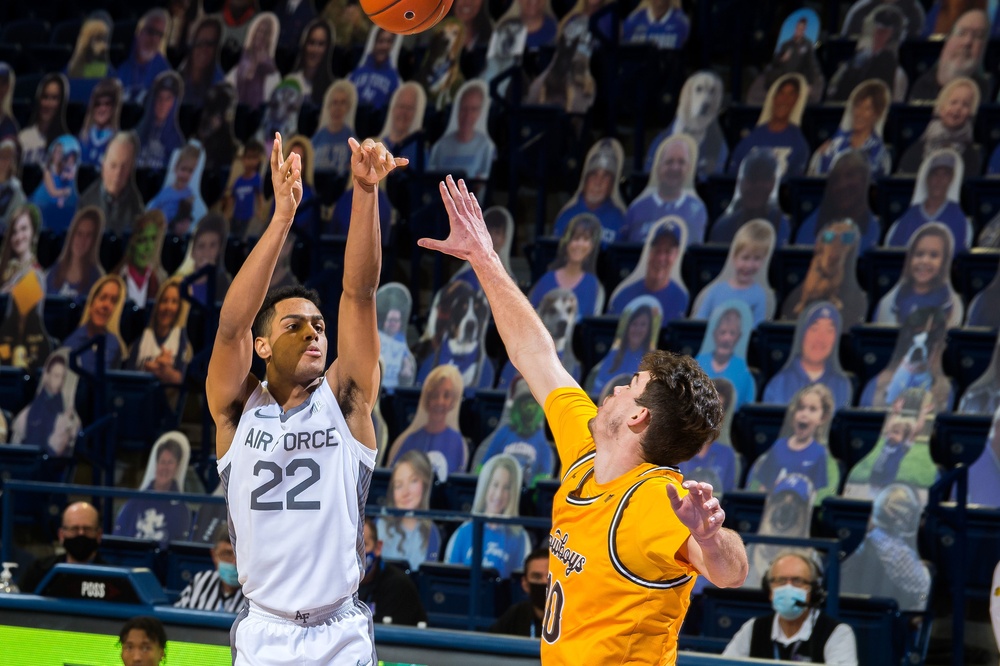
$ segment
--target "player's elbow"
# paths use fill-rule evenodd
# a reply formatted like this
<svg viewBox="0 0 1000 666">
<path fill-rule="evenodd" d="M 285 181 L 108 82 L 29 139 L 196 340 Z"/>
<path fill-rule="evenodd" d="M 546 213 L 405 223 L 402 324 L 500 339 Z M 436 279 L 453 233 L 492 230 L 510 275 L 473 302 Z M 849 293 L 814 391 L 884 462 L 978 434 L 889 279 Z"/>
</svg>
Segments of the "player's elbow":
<svg viewBox="0 0 1000 666">
<path fill-rule="evenodd" d="M 747 559 L 744 552 L 742 557 L 733 562 L 729 563 L 722 571 L 716 572 L 710 579 L 713 584 L 721 588 L 737 588 L 743 586 L 749 573 L 749 567 Z"/>
</svg>

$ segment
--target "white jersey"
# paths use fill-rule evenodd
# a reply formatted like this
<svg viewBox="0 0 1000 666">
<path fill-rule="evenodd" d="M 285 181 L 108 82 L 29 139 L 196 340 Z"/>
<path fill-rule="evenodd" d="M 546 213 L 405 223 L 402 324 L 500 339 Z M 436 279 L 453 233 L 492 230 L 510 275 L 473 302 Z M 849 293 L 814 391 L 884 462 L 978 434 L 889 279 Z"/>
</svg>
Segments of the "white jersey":
<svg viewBox="0 0 1000 666">
<path fill-rule="evenodd" d="M 357 591 L 364 567 L 363 518 L 376 452 L 353 438 L 326 377 L 302 405 L 283 413 L 263 382 L 253 393 L 244 408 L 232 444 L 217 464 L 228 504 L 230 535 L 236 554 L 240 581 L 245 597 L 269 612 L 304 621 L 317 611 L 344 603 Z"/>
</svg>

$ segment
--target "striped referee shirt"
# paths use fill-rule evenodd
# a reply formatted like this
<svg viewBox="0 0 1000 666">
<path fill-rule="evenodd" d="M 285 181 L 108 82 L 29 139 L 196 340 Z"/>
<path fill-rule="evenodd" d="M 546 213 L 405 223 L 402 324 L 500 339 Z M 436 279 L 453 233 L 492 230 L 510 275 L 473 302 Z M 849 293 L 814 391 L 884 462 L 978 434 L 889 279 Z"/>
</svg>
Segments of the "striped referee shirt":
<svg viewBox="0 0 1000 666">
<path fill-rule="evenodd" d="M 190 583 L 183 591 L 179 599 L 173 606 L 181 608 L 237 613 L 241 610 L 244 604 L 244 596 L 241 589 L 237 589 L 230 596 L 225 596 L 220 577 L 215 569 L 198 572 Z"/>
</svg>

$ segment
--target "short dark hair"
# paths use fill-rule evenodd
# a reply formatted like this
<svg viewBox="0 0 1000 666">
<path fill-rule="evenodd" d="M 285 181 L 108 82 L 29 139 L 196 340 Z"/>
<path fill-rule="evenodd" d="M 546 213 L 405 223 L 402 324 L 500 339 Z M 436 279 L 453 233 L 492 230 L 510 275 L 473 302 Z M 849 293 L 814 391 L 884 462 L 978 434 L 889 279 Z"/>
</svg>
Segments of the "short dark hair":
<svg viewBox="0 0 1000 666">
<path fill-rule="evenodd" d="M 716 386 L 692 357 L 655 349 L 644 356 L 639 369 L 650 373 L 650 379 L 643 392 L 636 400 L 636 404 L 648 408 L 651 420 L 640 440 L 644 461 L 660 466 L 675 466 L 693 457 L 705 443 L 713 441 L 718 437 L 723 417 L 723 410 Z"/>
<path fill-rule="evenodd" d="M 523 566 L 526 573 L 529 563 L 535 560 L 542 559 L 548 560 L 549 556 L 549 548 L 546 546 L 539 546 L 531 551 L 525 558 Z"/>
<path fill-rule="evenodd" d="M 270 328 L 276 304 L 284 300 L 295 298 L 302 298 L 310 301 L 320 309 L 320 299 L 317 291 L 298 285 L 291 285 L 273 289 L 268 292 L 253 322 L 252 331 L 254 337 L 266 337 Z"/>
<path fill-rule="evenodd" d="M 148 638 L 157 643 L 162 648 L 166 648 L 167 638 L 165 629 L 162 623 L 157 618 L 148 616 L 139 616 L 129 619 L 122 627 L 119 634 L 119 644 L 123 644 L 131 630 L 136 629 L 142 630 L 146 634 Z"/>
<path fill-rule="evenodd" d="M 247 142 L 244 147 L 244 155 L 247 155 L 249 153 L 256 153 L 261 157 L 265 152 L 263 144 L 258 140 L 253 139 Z"/>
</svg>

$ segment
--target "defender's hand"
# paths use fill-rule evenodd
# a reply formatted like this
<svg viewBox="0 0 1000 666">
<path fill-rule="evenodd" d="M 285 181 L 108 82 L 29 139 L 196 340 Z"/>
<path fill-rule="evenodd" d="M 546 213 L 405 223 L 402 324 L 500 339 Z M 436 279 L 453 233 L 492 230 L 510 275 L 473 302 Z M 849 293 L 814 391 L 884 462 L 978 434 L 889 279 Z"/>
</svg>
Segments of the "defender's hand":
<svg viewBox="0 0 1000 666">
<path fill-rule="evenodd" d="M 450 225 L 449 236 L 443 241 L 428 238 L 418 239 L 418 246 L 445 253 L 463 260 L 467 259 L 476 252 L 488 252 L 493 250 L 492 241 L 485 224 L 482 210 L 474 194 L 469 191 L 463 178 L 456 182 L 450 174 L 439 186 L 442 199 L 449 217 Z"/>
<path fill-rule="evenodd" d="M 298 154 L 292 153 L 287 160 L 283 159 L 282 144 L 280 133 L 276 133 L 270 160 L 272 184 L 274 192 L 275 210 L 274 217 L 290 223 L 303 196 L 303 186 L 301 178 L 301 159 Z"/>
<path fill-rule="evenodd" d="M 372 191 L 377 184 L 397 167 L 404 167 L 409 163 L 407 158 L 393 156 L 382 143 L 369 139 L 360 144 L 351 136 L 347 141 L 352 151 L 351 162 L 352 173 L 356 185 L 360 185 L 367 191 Z"/>
<path fill-rule="evenodd" d="M 713 488 L 711 484 L 686 479 L 681 485 L 690 491 L 685 497 L 681 498 L 677 489 L 674 485 L 667 485 L 667 492 L 672 508 L 679 519 L 689 530 L 696 541 L 704 541 L 713 537 L 718 533 L 722 526 L 725 518 L 725 514 L 718 499 L 713 497 Z"/>
</svg>

